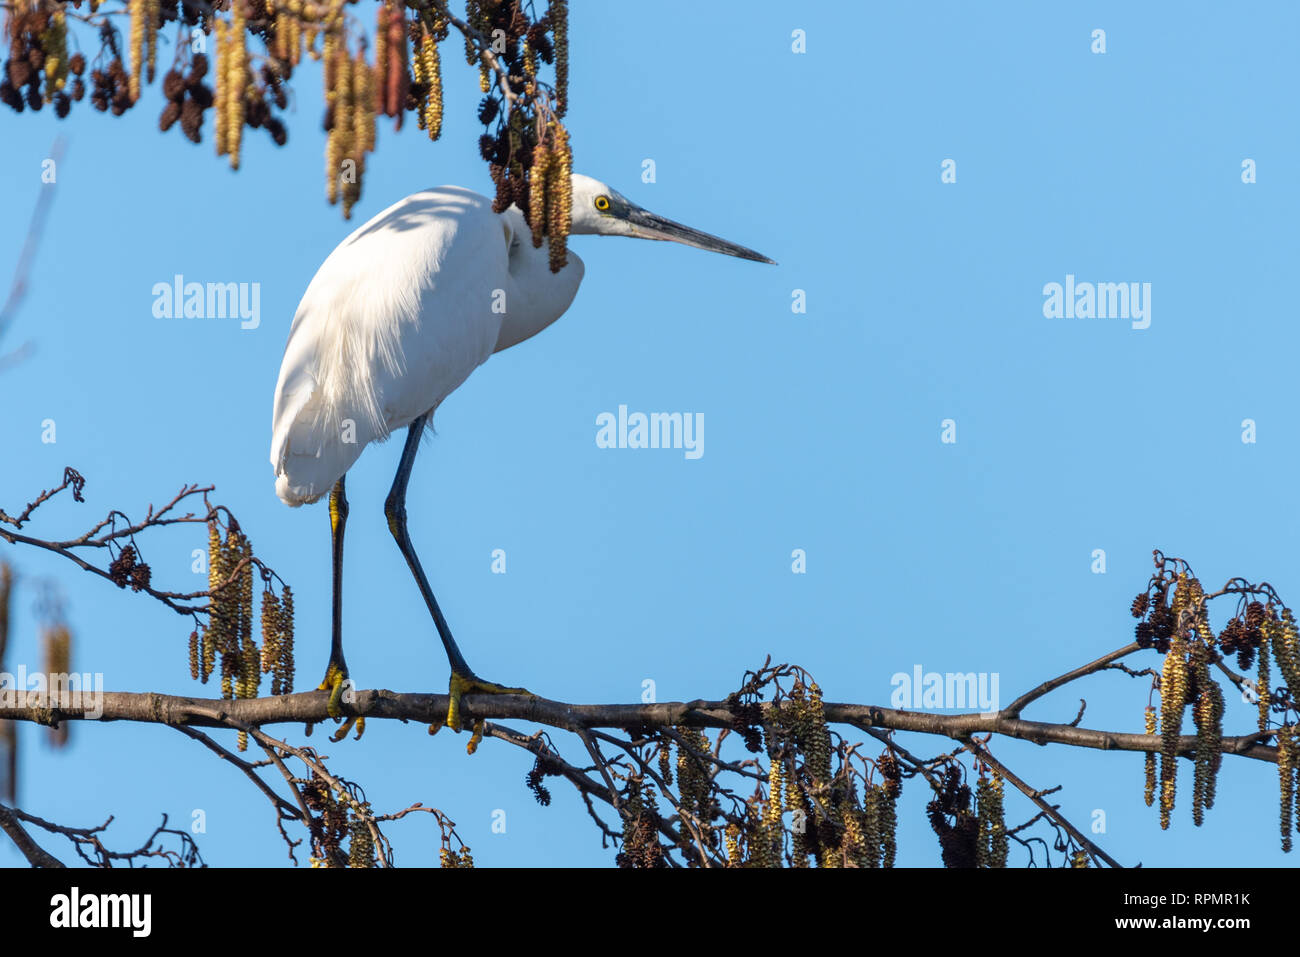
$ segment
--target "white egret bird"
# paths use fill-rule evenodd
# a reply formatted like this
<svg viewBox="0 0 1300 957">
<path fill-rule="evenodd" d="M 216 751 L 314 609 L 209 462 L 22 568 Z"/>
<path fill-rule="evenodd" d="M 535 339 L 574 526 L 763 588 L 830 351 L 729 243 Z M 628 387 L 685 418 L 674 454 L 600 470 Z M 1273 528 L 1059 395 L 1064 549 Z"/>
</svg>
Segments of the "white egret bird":
<svg viewBox="0 0 1300 957">
<path fill-rule="evenodd" d="M 348 675 L 342 645 L 341 606 L 343 540 L 348 508 L 343 477 L 368 444 L 406 427 L 405 445 L 385 509 L 389 527 L 428 607 L 451 666 L 449 726 L 460 730 L 460 697 L 467 693 L 522 693 L 478 678 L 460 653 L 410 541 L 405 504 L 408 483 L 422 434 L 439 404 L 491 355 L 530 338 L 559 318 L 572 303 L 584 273 L 582 261 L 570 251 L 566 267 L 552 274 L 545 245 L 535 249 L 524 216 L 515 205 L 498 215 L 487 197 L 457 186 L 417 192 L 388 208 L 354 231 L 328 256 L 308 286 L 293 319 L 275 393 L 270 458 L 275 470 L 277 496 L 292 507 L 329 495 L 332 536 L 332 646 L 322 690 L 331 690 L 329 714 L 341 718 L 339 703 Z M 672 241 L 758 262 L 773 262 L 756 252 L 650 213 L 598 180 L 573 174 L 571 232 Z"/>
</svg>

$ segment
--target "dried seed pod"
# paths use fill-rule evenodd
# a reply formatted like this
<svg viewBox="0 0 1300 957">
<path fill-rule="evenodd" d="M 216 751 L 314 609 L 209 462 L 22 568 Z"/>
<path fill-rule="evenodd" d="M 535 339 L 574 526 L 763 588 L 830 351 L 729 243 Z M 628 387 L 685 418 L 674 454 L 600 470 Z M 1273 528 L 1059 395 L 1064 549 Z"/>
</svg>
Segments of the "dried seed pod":
<svg viewBox="0 0 1300 957">
<path fill-rule="evenodd" d="M 550 806 L 552 798 L 550 790 L 543 784 L 547 769 L 547 763 L 544 759 L 543 753 L 539 752 L 536 756 L 534 765 L 526 777 L 526 783 L 534 795 L 539 805 L 544 806 Z"/>
<path fill-rule="evenodd" d="M 483 16 L 479 0 L 466 0 L 466 22 L 475 30 L 482 33 L 487 24 Z M 468 33 L 465 37 L 465 57 L 467 65 L 473 66 L 480 62 L 478 51 L 472 38 Z"/>
<path fill-rule="evenodd" d="M 728 822 L 724 832 L 724 837 L 728 860 L 728 867 L 739 867 L 743 865 L 744 860 L 740 844 L 741 829 L 739 825 L 734 822 Z"/>
<path fill-rule="evenodd" d="M 881 866 L 885 868 L 891 868 L 895 865 L 897 846 L 897 828 L 898 824 L 897 815 L 896 796 L 891 795 L 887 788 L 884 793 L 885 799 L 879 804 L 881 845 Z"/>
<path fill-rule="evenodd" d="M 536 51 L 526 39 L 523 48 L 523 68 L 526 81 L 526 91 L 530 96 L 535 94 L 536 88 L 535 81 L 537 69 L 537 60 Z"/>
<path fill-rule="evenodd" d="M 350 62 L 345 50 L 340 49 L 338 38 L 327 32 L 325 40 L 325 67 L 323 71 L 326 86 L 327 126 L 329 132 L 326 147 L 327 198 L 332 205 L 338 203 L 340 180 L 343 161 L 349 150 L 349 140 L 353 127 L 348 113 L 347 92 L 350 82 L 346 76 Z"/>
<path fill-rule="evenodd" d="M 161 12 L 161 0 L 145 0 L 144 10 L 145 18 L 145 65 L 147 82 L 152 83 L 155 77 L 157 54 L 157 35 Z"/>
<path fill-rule="evenodd" d="M 1145 615 L 1149 601 L 1149 593 L 1143 592 L 1134 598 L 1130 610 L 1133 617 L 1139 619 Z"/>
<path fill-rule="evenodd" d="M 187 138 L 196 143 L 201 142 L 201 134 L 200 130 L 204 112 L 202 103 L 193 97 L 184 101 L 181 107 L 181 113 L 180 120 L 182 131 Z"/>
<path fill-rule="evenodd" d="M 390 45 L 389 29 L 391 5 L 385 0 L 377 6 L 376 25 L 374 34 L 375 46 L 375 57 L 374 70 L 377 83 L 377 99 L 376 110 L 389 116 L 387 94 L 389 82 L 389 75 L 392 68 L 389 51 Z M 403 43 L 405 42 L 403 30 Z"/>
<path fill-rule="evenodd" d="M 1287 688 L 1291 691 L 1293 700 L 1300 700 L 1300 635 L 1293 614 L 1289 608 L 1282 608 L 1281 618 L 1271 623 L 1269 642 L 1283 679 Z"/>
<path fill-rule="evenodd" d="M 438 18 L 435 22 L 436 28 L 434 32 L 425 31 L 419 53 L 423 81 L 426 85 L 421 113 L 421 125 L 428 132 L 430 139 L 436 141 L 441 135 L 444 103 L 439 47 L 440 36 L 446 36 L 446 24 Z"/>
<path fill-rule="evenodd" d="M 246 101 L 248 82 L 248 55 L 246 47 L 246 21 L 241 2 L 235 2 L 232 7 L 232 17 L 228 38 L 228 60 L 226 81 L 228 94 L 227 105 L 227 147 L 230 157 L 230 165 L 233 170 L 239 170 L 243 127 L 245 122 Z"/>
<path fill-rule="evenodd" d="M 1293 837 L 1294 807 L 1297 799 L 1296 784 L 1297 766 L 1300 762 L 1300 740 L 1297 736 L 1297 728 L 1293 725 L 1283 725 L 1277 732 L 1276 742 L 1278 751 L 1278 767 L 1280 786 L 1280 817 L 1281 845 L 1284 852 L 1291 852 Z"/>
<path fill-rule="evenodd" d="M 556 108 L 556 115 L 562 118 L 567 111 L 568 76 L 569 72 L 568 25 L 568 17 L 567 0 L 551 0 L 548 13 L 552 26 L 554 41 Z"/>
<path fill-rule="evenodd" d="M 1180 637 L 1174 640 L 1170 651 L 1166 654 L 1162 673 L 1160 690 L 1161 700 L 1162 757 L 1161 764 L 1161 802 L 1160 821 L 1162 829 L 1168 829 L 1175 799 L 1176 787 L 1178 746 L 1184 708 L 1187 702 L 1188 678 L 1185 644 Z"/>
<path fill-rule="evenodd" d="M 356 123 L 355 140 L 358 157 L 374 150 L 376 141 L 376 111 L 375 106 L 377 94 L 376 77 L 365 60 L 363 53 L 358 53 L 354 66 L 353 79 L 354 118 Z"/>
<path fill-rule="evenodd" d="M 1271 708 L 1271 650 L 1268 642 L 1261 642 L 1258 647 L 1258 665 L 1256 685 L 1259 730 L 1263 732 L 1269 729 L 1269 716 Z"/>
<path fill-rule="evenodd" d="M 229 626 L 228 615 L 228 589 L 221 588 L 229 574 L 226 564 L 226 552 L 222 545 L 220 525 L 213 519 L 208 522 L 208 554 L 210 609 L 206 635 L 217 650 L 225 646 L 225 633 Z"/>
<path fill-rule="evenodd" d="M 881 818 L 881 805 L 887 798 L 881 785 L 876 784 L 865 787 L 861 819 L 862 835 L 865 852 L 865 866 L 872 869 L 880 867 L 883 848 L 880 828 Z"/>
<path fill-rule="evenodd" d="M 215 644 L 205 629 L 200 629 L 200 646 L 201 672 L 200 679 L 205 685 L 215 670 Z"/>
<path fill-rule="evenodd" d="M 828 785 L 831 779 L 830 762 L 830 737 L 825 715 L 821 690 L 815 682 L 810 685 L 806 710 L 808 721 L 807 736 L 805 741 L 801 742 L 806 754 L 805 766 L 816 784 Z"/>
<path fill-rule="evenodd" d="M 128 0 L 128 8 L 130 19 L 130 66 L 129 95 L 132 103 L 139 99 L 141 88 L 141 78 L 145 56 L 146 16 L 147 0 Z"/>
<path fill-rule="evenodd" d="M 229 154 L 228 136 L 229 101 L 228 67 L 229 27 L 224 19 L 218 18 L 215 23 L 216 35 L 216 66 L 214 110 L 216 117 L 215 143 L 217 157 Z"/>
<path fill-rule="evenodd" d="M 676 731 L 679 741 L 676 765 L 676 774 L 679 793 L 679 808 L 684 814 L 699 815 L 706 805 L 709 798 L 709 781 L 708 770 L 697 755 L 708 753 L 708 740 L 696 729 L 683 724 L 677 726 Z"/>
<path fill-rule="evenodd" d="M 1247 629 L 1252 629 L 1260 627 L 1264 622 L 1266 615 L 1266 609 L 1263 603 L 1256 600 L 1248 604 L 1245 617 Z"/>
<path fill-rule="evenodd" d="M 356 146 L 357 123 L 353 61 L 345 49 L 341 48 L 337 57 L 336 75 L 338 96 L 334 103 L 334 133 L 339 138 L 341 162 L 334 172 L 335 178 L 340 180 L 339 189 L 342 200 L 344 218 L 349 220 L 352 208 L 359 194 L 359 180 L 362 174 Z M 351 164 L 349 168 L 344 169 L 344 164 Z"/>
<path fill-rule="evenodd" d="M 276 675 L 280 685 L 281 693 L 288 694 L 292 692 L 295 674 L 294 655 L 294 608 L 292 592 L 289 586 L 285 585 L 281 593 L 279 617 L 280 632 L 278 644 L 280 653 L 277 664 Z"/>
<path fill-rule="evenodd" d="M 238 581 L 239 591 L 238 595 L 239 607 L 239 640 L 242 653 L 252 644 L 253 588 L 253 578 L 254 568 L 251 541 L 241 533 L 236 544 L 238 561 L 242 563 Z M 253 674 L 257 674 L 254 660 L 254 669 Z"/>
<path fill-rule="evenodd" d="M 187 85 L 183 76 L 178 70 L 172 69 L 165 74 L 162 86 L 162 92 L 167 99 L 179 104 L 184 98 Z"/>
<path fill-rule="evenodd" d="M 373 868 L 375 864 L 375 858 L 373 837 L 366 821 L 358 817 L 354 818 L 350 826 L 349 859 L 349 868 Z"/>
<path fill-rule="evenodd" d="M 66 676 L 71 670 L 70 652 L 71 648 L 71 634 L 66 624 L 60 621 L 42 628 L 42 641 L 44 656 L 44 669 L 53 694 L 55 682 L 61 680 L 55 676 Z M 60 748 L 67 744 L 69 733 L 69 721 L 60 721 L 50 729 L 50 742 L 53 747 Z M 52 699 L 48 702 L 52 708 L 58 703 Z"/>
<path fill-rule="evenodd" d="M 272 29 L 274 38 L 271 51 L 277 60 L 287 63 L 290 57 L 288 44 L 290 28 L 288 15 L 281 10 L 275 13 Z"/>
<path fill-rule="evenodd" d="M 1178 574 L 1171 604 L 1171 610 L 1176 618 L 1181 613 L 1188 607 L 1189 592 L 1188 585 L 1188 575 L 1185 571 Z"/>
<path fill-rule="evenodd" d="M 786 803 L 786 779 L 784 753 L 783 749 L 770 757 L 767 804 L 763 822 L 770 840 L 780 833 L 783 809 Z M 680 779 L 681 765 L 679 760 L 679 781 Z M 763 866 L 777 866 L 775 863 Z"/>
<path fill-rule="evenodd" d="M 1198 827 L 1202 823 L 1204 810 L 1214 806 L 1217 776 L 1221 764 L 1222 720 L 1224 705 L 1222 691 L 1211 675 L 1208 666 L 1208 652 L 1200 648 L 1195 662 L 1196 696 L 1193 706 L 1193 717 L 1197 733 L 1197 743 L 1193 798 L 1193 820 Z"/>
<path fill-rule="evenodd" d="M 279 614 L 280 606 L 279 599 L 270 588 L 264 588 L 262 595 L 260 614 L 261 633 L 260 668 L 263 673 L 273 673 L 279 660 L 280 652 L 279 644 L 280 632 Z M 273 679 L 272 695 L 277 694 L 278 679 Z"/>
<path fill-rule="evenodd" d="M 278 146 L 284 146 L 287 141 L 287 131 L 282 121 L 279 118 L 273 117 L 266 121 L 265 126 L 271 136 L 274 143 Z"/>
<path fill-rule="evenodd" d="M 66 116 L 69 108 L 66 102 L 66 96 L 61 102 L 57 94 L 64 89 L 69 71 L 69 56 L 67 46 L 66 16 L 62 10 L 57 10 L 48 18 L 48 22 L 39 39 L 41 49 L 45 58 L 43 67 L 47 82 L 45 87 L 47 100 L 55 103 L 56 111 L 60 118 Z"/>
<path fill-rule="evenodd" d="M 808 825 L 810 821 L 808 804 L 805 795 L 801 789 L 787 781 L 787 799 L 790 805 L 789 809 L 794 812 L 794 819 L 804 821 L 804 827 L 792 826 L 790 862 L 793 868 L 800 869 L 810 867 L 809 855 L 811 851 L 816 853 L 822 866 L 829 867 L 834 866 L 833 860 L 824 855 L 820 843 L 810 839 L 820 835 L 824 829 L 818 828 L 810 835 Z M 775 866 L 781 865 L 780 852 L 785 835 L 782 823 L 778 821 L 771 831 L 778 842 L 775 852 Z"/>
<path fill-rule="evenodd" d="M 767 862 L 771 857 L 771 842 L 767 838 L 763 805 L 757 797 L 749 799 L 743 828 L 747 862 L 754 867 L 773 866 Z"/>
<path fill-rule="evenodd" d="M 129 544 L 122 548 L 115 559 L 109 564 L 108 573 L 110 580 L 120 588 L 125 588 L 129 582 L 137 561 L 137 554 L 134 546 Z"/>
<path fill-rule="evenodd" d="M 165 132 L 171 128 L 181 117 L 182 109 L 181 103 L 171 99 L 166 105 L 163 110 L 159 120 L 159 127 L 160 131 Z"/>
<path fill-rule="evenodd" d="M 659 842 L 657 830 L 659 815 L 654 788 L 643 782 L 640 776 L 634 775 L 628 779 L 621 816 L 623 821 L 623 846 L 616 858 L 617 866 L 625 868 L 651 868 L 664 866 L 663 849 Z M 466 854 L 462 852 L 460 866 L 464 867 Z"/>
<path fill-rule="evenodd" d="M 545 236 L 547 201 L 547 186 L 550 166 L 554 157 L 544 142 L 539 144 L 533 155 L 533 164 L 529 172 L 529 201 L 526 218 L 531 229 L 533 247 L 540 248 Z"/>
<path fill-rule="evenodd" d="M 572 156 L 567 132 L 562 125 L 556 122 L 553 126 L 554 138 L 554 155 L 548 171 L 546 232 L 548 239 L 549 265 L 552 272 L 559 272 L 567 263 L 567 252 L 566 245 L 571 226 L 572 202 Z"/>
<path fill-rule="evenodd" d="M 851 806 L 843 812 L 844 828 L 842 851 L 842 864 L 864 869 L 872 866 L 865 833 L 866 815 L 857 805 L 856 794 L 853 794 Z"/>
<path fill-rule="evenodd" d="M 374 81 L 378 98 L 383 105 L 380 112 L 395 119 L 395 129 L 401 130 L 410 78 L 408 71 L 408 34 L 403 10 L 399 7 L 393 11 L 389 19 L 387 39 L 389 59 L 387 74 L 376 74 Z"/>
<path fill-rule="evenodd" d="M 1156 753 L 1152 751 L 1146 751 L 1144 765 L 1145 773 L 1144 798 L 1146 806 L 1153 807 L 1156 784 Z M 1144 715 L 1145 735 L 1154 736 L 1157 732 L 1157 713 L 1154 706 L 1148 705 L 1145 710 Z"/>
<path fill-rule="evenodd" d="M 1003 778 L 995 771 L 989 780 L 980 779 L 977 804 L 980 833 L 980 848 L 987 853 L 985 866 L 993 868 L 1006 868 L 1009 852 L 1009 841 L 1005 819 L 1003 798 L 1004 790 Z"/>
</svg>

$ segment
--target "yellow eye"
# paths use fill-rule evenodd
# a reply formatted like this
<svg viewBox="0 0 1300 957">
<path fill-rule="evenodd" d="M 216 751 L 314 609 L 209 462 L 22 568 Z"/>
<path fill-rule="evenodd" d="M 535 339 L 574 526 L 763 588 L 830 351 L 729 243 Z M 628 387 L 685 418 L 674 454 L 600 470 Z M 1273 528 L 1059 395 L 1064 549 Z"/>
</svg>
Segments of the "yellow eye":
<svg viewBox="0 0 1300 957">
<path fill-rule="evenodd" d="M 604 212 L 610 210 L 610 201 L 608 197 L 604 195 L 596 196 L 595 205 L 598 211 Z"/>
</svg>

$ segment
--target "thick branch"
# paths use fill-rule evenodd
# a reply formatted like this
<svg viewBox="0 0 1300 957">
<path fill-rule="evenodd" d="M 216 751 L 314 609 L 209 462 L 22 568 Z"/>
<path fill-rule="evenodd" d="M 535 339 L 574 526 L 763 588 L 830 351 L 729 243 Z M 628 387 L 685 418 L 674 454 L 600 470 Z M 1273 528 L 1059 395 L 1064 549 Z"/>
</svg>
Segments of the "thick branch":
<svg viewBox="0 0 1300 957">
<path fill-rule="evenodd" d="M 868 705 L 827 702 L 824 709 L 828 723 L 939 735 L 963 742 L 973 734 L 992 733 L 1036 743 L 1138 752 L 1161 751 L 1161 737 L 1077 727 L 1069 724 L 1028 721 L 999 713 L 942 714 L 908 711 Z M 733 714 L 724 700 L 638 704 L 572 704 L 526 695 L 465 696 L 462 706 L 468 724 L 475 720 L 523 720 L 576 732 L 588 728 L 670 728 L 682 724 L 697 727 L 733 727 Z M 312 692 L 243 700 L 202 699 L 153 693 L 103 692 L 101 719 L 194 726 L 260 725 L 327 722 L 328 692 Z M 356 692 L 354 703 L 342 707 L 350 715 L 426 723 L 444 720 L 448 706 L 447 695 L 368 690 Z M 46 724 L 87 718 L 89 700 L 84 708 L 53 708 L 30 705 L 0 708 L 0 717 Z M 1221 752 L 1276 763 L 1277 748 L 1261 743 L 1270 733 L 1223 737 Z M 1194 734 L 1179 737 L 1178 753 L 1194 755 L 1198 744 Z M 765 708 L 791 706 L 767 704 Z"/>
</svg>

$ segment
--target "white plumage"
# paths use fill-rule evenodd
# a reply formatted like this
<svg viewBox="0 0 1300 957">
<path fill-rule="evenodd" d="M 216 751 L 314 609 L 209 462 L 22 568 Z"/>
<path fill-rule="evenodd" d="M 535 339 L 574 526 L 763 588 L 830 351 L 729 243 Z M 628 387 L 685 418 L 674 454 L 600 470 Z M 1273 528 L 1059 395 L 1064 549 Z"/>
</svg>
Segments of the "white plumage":
<svg viewBox="0 0 1300 957">
<path fill-rule="evenodd" d="M 406 493 L 422 429 L 432 421 L 432 412 L 492 354 L 535 335 L 562 315 L 573 300 L 583 276 L 583 263 L 571 252 L 559 273 L 550 272 L 547 246 L 535 247 L 523 215 L 514 206 L 496 215 L 486 197 L 458 187 L 440 187 L 406 197 L 356 230 L 329 255 L 310 283 L 293 319 L 274 399 L 271 452 L 278 497 L 293 506 L 330 495 L 333 586 L 331 656 L 321 688 L 330 690 L 327 713 L 341 719 L 343 691 L 349 680 L 342 642 L 342 579 L 344 531 L 348 513 L 344 476 L 367 445 L 407 426 L 407 438 L 385 511 L 390 529 L 426 602 L 452 669 L 447 725 L 460 730 L 460 698 L 467 693 L 522 693 L 478 678 L 461 655 L 418 559 L 407 528 Z M 650 213 L 599 181 L 576 174 L 572 177 L 572 232 L 669 240 L 759 262 L 772 262 L 757 253 Z M 354 713 L 338 734 L 342 735 L 356 722 L 359 734 L 365 718 Z"/>
<path fill-rule="evenodd" d="M 493 353 L 532 336 L 563 314 L 574 298 L 583 275 L 582 261 L 570 251 L 567 266 L 556 275 L 549 271 L 546 246 L 535 249 L 522 214 L 514 207 L 496 215 L 488 198 L 460 187 L 441 187 L 408 196 L 356 230 L 329 255 L 309 285 L 293 320 L 275 394 L 271 454 L 278 496 L 291 506 L 311 502 L 328 493 L 371 441 L 384 438 L 435 408 Z"/>
</svg>

